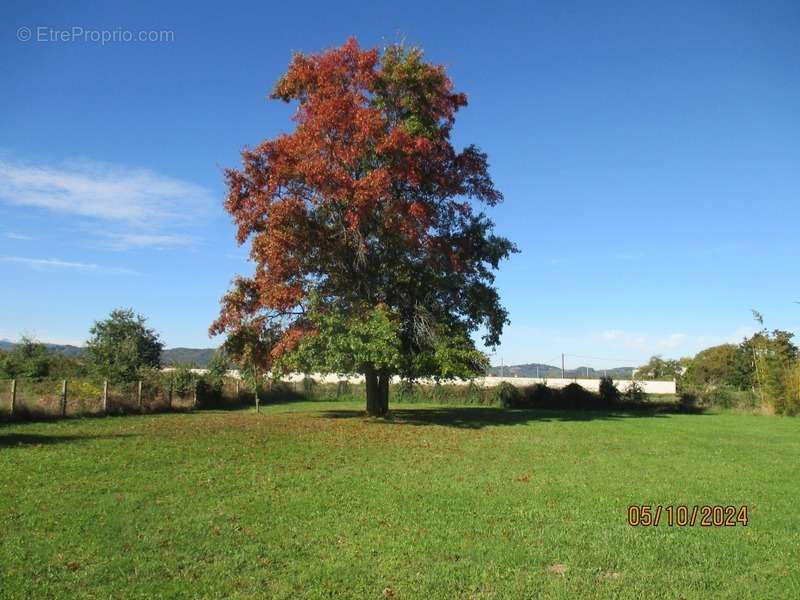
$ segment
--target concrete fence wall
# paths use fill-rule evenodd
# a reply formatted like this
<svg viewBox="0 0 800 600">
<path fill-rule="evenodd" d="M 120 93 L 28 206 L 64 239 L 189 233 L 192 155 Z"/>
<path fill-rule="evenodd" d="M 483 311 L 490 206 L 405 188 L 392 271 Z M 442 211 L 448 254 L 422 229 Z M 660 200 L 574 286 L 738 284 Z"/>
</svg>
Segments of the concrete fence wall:
<svg viewBox="0 0 800 600">
<path fill-rule="evenodd" d="M 577 383 L 586 389 L 592 391 L 599 391 L 600 379 L 564 378 L 536 378 L 514 377 L 499 377 L 489 376 L 472 380 L 477 385 L 488 387 L 494 387 L 503 382 L 507 382 L 513 385 L 523 387 L 541 383 L 553 388 L 562 388 L 571 383 Z M 676 394 L 676 381 L 645 381 L 635 380 L 647 394 Z M 364 383 L 364 376 L 343 376 L 336 374 L 313 373 L 309 376 L 319 383 L 328 383 L 335 384 L 341 381 L 346 381 L 352 384 Z M 302 381 L 308 375 L 299 373 L 294 373 L 283 376 L 282 381 L 294 383 Z M 627 391 L 631 384 L 631 380 L 614 380 L 616 387 L 623 392 Z M 444 382 L 453 385 L 468 385 L 471 381 L 458 379 Z M 229 377 L 240 378 L 240 373 L 234 370 L 228 372 Z M 422 379 L 418 383 L 432 385 L 436 381 Z M 192 371 L 200 374 L 205 373 L 207 369 L 192 369 Z M 401 381 L 399 377 L 393 377 L 393 384 Z"/>
</svg>

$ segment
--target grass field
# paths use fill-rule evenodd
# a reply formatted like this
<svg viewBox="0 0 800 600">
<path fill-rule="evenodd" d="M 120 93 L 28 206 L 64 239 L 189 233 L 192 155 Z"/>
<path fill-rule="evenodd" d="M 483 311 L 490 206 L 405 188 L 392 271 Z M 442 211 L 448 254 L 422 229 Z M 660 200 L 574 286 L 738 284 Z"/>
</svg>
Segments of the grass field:
<svg viewBox="0 0 800 600">
<path fill-rule="evenodd" d="M 301 403 L 268 406 L 259 416 L 250 411 L 206 412 L 72 420 L 0 426 L 0 598 L 233 598 L 274 597 L 521 598 L 533 597 L 800 598 L 800 419 L 723 414 L 640 416 L 393 404 L 393 419 L 383 422 L 361 417 L 362 403 Z M 629 504 L 749 505 L 751 522 L 745 527 L 629 527 L 626 515 Z"/>
</svg>

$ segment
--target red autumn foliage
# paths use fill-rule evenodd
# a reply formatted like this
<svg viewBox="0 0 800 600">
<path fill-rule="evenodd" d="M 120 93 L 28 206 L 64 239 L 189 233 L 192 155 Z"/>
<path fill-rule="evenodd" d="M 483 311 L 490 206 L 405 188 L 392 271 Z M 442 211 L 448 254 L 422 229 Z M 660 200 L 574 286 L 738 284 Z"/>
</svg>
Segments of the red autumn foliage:
<svg viewBox="0 0 800 600">
<path fill-rule="evenodd" d="M 223 300 L 220 317 L 210 326 L 211 335 L 252 326 L 255 318 L 280 325 L 282 336 L 271 352 L 272 359 L 293 348 L 310 330 L 302 325 L 302 312 L 313 291 L 328 302 L 386 304 L 413 319 L 414 305 L 403 306 L 404 302 L 419 302 L 440 292 L 423 290 L 421 286 L 453 288 L 442 318 L 460 314 L 468 330 L 485 323 L 494 343 L 505 319 L 482 263 L 494 266 L 514 248 L 503 238 L 483 239 L 492 224 L 474 213 L 469 198 L 494 206 L 502 197 L 488 176 L 486 155 L 471 146 L 457 153 L 449 139 L 456 112 L 467 104 L 466 95 L 456 92 L 443 67 L 424 62 L 420 51 L 392 45 L 383 52 L 361 49 L 354 38 L 340 47 L 312 55 L 296 54 L 270 97 L 297 104 L 294 131 L 242 151 L 243 168 L 225 171 L 228 190 L 225 206 L 235 221 L 239 244 L 252 239 L 251 257 L 256 267 L 253 278 L 239 278 Z M 450 272 L 462 272 L 463 282 L 441 283 Z"/>
</svg>

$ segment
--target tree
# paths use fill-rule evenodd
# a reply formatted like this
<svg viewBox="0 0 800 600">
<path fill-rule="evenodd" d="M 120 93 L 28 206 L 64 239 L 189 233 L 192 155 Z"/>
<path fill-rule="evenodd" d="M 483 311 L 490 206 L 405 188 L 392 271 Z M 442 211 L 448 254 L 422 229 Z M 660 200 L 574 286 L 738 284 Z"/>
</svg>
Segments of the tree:
<svg viewBox="0 0 800 600">
<path fill-rule="evenodd" d="M 457 152 L 449 140 L 457 111 L 468 103 L 464 94 L 455 91 L 443 67 L 425 63 L 421 50 L 397 44 L 383 50 L 362 50 L 353 38 L 341 47 L 312 55 L 295 54 L 286 74 L 276 83 L 271 98 L 298 103 L 295 130 L 242 152 L 243 169 L 228 169 L 226 208 L 235 220 L 240 245 L 250 240 L 255 275 L 237 278 L 222 302 L 221 315 L 210 328 L 211 335 L 256 329 L 276 338 L 266 360 L 273 369 L 319 368 L 364 374 L 367 386 L 367 411 L 382 416 L 388 409 L 388 385 L 392 375 L 414 378 L 477 374 L 487 364 L 469 336 L 481 328 L 485 345 L 497 346 L 507 316 L 492 282 L 499 262 L 517 250 L 509 240 L 493 235 L 493 224 L 476 206 L 497 204 L 503 198 L 489 177 L 487 156 L 472 145 Z"/>
<path fill-rule="evenodd" d="M 219 348 L 214 353 L 208 363 L 206 376 L 205 378 L 212 391 L 216 393 L 221 393 L 223 388 L 224 380 L 231 368 L 231 362 L 224 348 Z"/>
<path fill-rule="evenodd" d="M 770 332 L 765 328 L 744 340 L 740 347 L 743 354 L 752 361 L 753 368 L 752 385 L 760 390 L 762 401 L 767 403 L 779 414 L 787 411 L 791 384 L 789 380 L 793 374 L 793 369 L 798 359 L 798 348 L 792 343 L 793 333 L 777 329 Z M 763 320 L 757 319 L 763 325 Z"/>
<path fill-rule="evenodd" d="M 87 344 L 88 359 L 90 366 L 95 373 L 114 382 L 125 382 L 134 381 L 142 368 L 159 368 L 163 345 L 155 331 L 146 327 L 146 320 L 143 316 L 135 314 L 132 309 L 114 309 L 104 321 L 95 322 L 90 331 L 91 336 Z"/>
<path fill-rule="evenodd" d="M 747 389 L 752 386 L 752 356 L 743 351 L 741 346 L 733 344 L 724 344 L 706 349 L 698 353 L 690 363 L 682 379 L 683 387 L 700 389 L 714 387 L 728 387 L 736 389 Z"/>
<path fill-rule="evenodd" d="M 23 336 L 20 342 L 14 346 L 12 350 L 0 356 L 0 375 L 10 378 L 43 378 L 50 376 L 51 366 L 51 358 L 45 345 L 36 341 L 32 338 Z"/>
<path fill-rule="evenodd" d="M 640 379 L 651 380 L 677 380 L 683 372 L 684 368 L 680 360 L 664 359 L 659 356 L 653 356 L 646 365 L 638 368 L 635 372 L 635 376 Z"/>
</svg>

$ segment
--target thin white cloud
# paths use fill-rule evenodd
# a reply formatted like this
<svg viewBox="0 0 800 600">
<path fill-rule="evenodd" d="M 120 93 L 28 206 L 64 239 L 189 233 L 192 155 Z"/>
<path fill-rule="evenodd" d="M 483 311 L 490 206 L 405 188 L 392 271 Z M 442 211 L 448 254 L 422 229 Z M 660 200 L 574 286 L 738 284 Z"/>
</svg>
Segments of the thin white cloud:
<svg viewBox="0 0 800 600">
<path fill-rule="evenodd" d="M 210 192 L 201 186 L 141 169 L 132 169 L 106 163 L 86 161 L 74 162 L 57 165 L 32 164 L 0 160 L 0 201 L 9 205 L 33 207 L 83 218 L 89 223 L 101 221 L 107 224 L 103 235 L 118 239 L 115 248 L 154 246 L 162 247 L 184 245 L 193 239 L 179 231 L 206 211 L 212 200 Z"/>
<path fill-rule="evenodd" d="M 113 267 L 104 267 L 97 264 L 67 261 L 53 258 L 47 259 L 13 256 L 0 256 L 0 262 L 19 264 L 25 266 L 39 270 L 52 269 L 65 269 L 74 271 L 119 274 L 128 274 L 133 275 L 138 273 L 129 269 Z"/>
<path fill-rule="evenodd" d="M 17 232 L 9 232 L 5 235 L 8 239 L 20 241 L 31 241 L 35 238 L 25 235 L 16 233 Z"/>
</svg>

